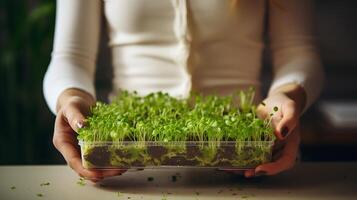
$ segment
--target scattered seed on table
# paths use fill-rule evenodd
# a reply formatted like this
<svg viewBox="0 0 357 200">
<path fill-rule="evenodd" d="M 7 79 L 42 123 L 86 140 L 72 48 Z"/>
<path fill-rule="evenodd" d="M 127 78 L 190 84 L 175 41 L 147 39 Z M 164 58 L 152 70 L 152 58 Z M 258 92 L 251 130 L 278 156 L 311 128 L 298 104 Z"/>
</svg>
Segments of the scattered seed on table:
<svg viewBox="0 0 357 200">
<path fill-rule="evenodd" d="M 154 180 L 154 178 L 152 177 L 148 177 L 147 180 L 148 181 L 150 182 Z"/>
<path fill-rule="evenodd" d="M 40 186 L 49 186 L 51 184 L 48 182 L 44 182 L 46 183 L 41 183 Z"/>
<path fill-rule="evenodd" d="M 77 184 L 81 186 L 85 186 L 86 184 L 85 179 L 83 178 L 79 178 L 79 181 L 78 179 Z"/>
<path fill-rule="evenodd" d="M 171 177 L 171 181 L 174 182 L 178 181 L 177 180 L 177 175 L 176 177 L 175 175 Z"/>
<path fill-rule="evenodd" d="M 43 197 L 43 194 L 42 193 L 38 193 L 37 195 L 36 193 L 36 196 L 41 197 Z"/>
<path fill-rule="evenodd" d="M 250 197 L 254 197 L 256 195 L 252 194 L 249 194 L 251 195 L 242 195 L 241 197 L 242 199 L 246 199 Z"/>
<path fill-rule="evenodd" d="M 13 186 L 9 189 L 13 190 L 16 189 L 16 188 L 17 187 Z"/>
</svg>

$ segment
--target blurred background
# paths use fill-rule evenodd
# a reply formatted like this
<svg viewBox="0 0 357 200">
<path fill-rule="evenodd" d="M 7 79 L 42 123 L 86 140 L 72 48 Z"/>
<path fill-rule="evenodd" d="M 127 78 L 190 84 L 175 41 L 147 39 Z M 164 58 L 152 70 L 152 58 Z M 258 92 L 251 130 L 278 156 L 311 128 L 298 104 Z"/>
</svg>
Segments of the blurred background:
<svg viewBox="0 0 357 200">
<path fill-rule="evenodd" d="M 0 92 L 0 164 L 55 164 L 64 163 L 62 157 L 54 148 L 52 144 L 52 136 L 54 117 L 45 104 L 42 92 L 42 80 L 51 56 L 55 14 L 55 0 L 1 0 L 0 5 L 0 83 L 1 87 Z M 303 161 L 357 161 L 357 37 L 357 0 L 316 0 L 316 29 L 321 53 L 327 76 L 325 87 L 321 97 L 318 101 L 302 118 L 302 142 L 301 149 Z M 105 95 L 110 89 L 110 54 L 106 46 L 106 38 L 104 33 L 102 39 L 98 64 L 104 70 L 98 71 L 98 77 L 96 83 L 100 99 L 104 100 Z M 268 59 L 266 59 L 263 80 L 268 85 L 271 76 L 269 72 L 270 66 Z"/>
</svg>

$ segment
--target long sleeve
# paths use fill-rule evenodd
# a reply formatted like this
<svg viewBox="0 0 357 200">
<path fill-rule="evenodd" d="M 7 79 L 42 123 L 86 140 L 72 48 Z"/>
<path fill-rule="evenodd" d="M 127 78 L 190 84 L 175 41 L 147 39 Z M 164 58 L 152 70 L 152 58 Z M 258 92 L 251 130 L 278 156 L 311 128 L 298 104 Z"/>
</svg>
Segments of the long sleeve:
<svg viewBox="0 0 357 200">
<path fill-rule="evenodd" d="M 96 58 L 100 29 L 100 14 L 101 10 L 100 5 L 100 0 L 57 0 L 56 21 L 54 42 L 52 56 L 49 66 L 44 78 L 43 85 L 44 95 L 47 103 L 51 111 L 56 115 L 56 106 L 59 95 L 65 90 L 69 88 L 75 88 L 84 90 L 95 97 L 94 79 Z"/>
<path fill-rule="evenodd" d="M 324 77 L 324 72 L 322 68 L 318 51 L 315 45 L 315 39 L 313 35 L 313 0 L 271 0 L 269 4 L 269 32 L 274 76 L 270 91 L 271 91 L 285 84 L 292 83 L 300 84 L 305 90 L 307 95 L 307 101 L 304 111 L 316 100 L 322 88 Z"/>
</svg>

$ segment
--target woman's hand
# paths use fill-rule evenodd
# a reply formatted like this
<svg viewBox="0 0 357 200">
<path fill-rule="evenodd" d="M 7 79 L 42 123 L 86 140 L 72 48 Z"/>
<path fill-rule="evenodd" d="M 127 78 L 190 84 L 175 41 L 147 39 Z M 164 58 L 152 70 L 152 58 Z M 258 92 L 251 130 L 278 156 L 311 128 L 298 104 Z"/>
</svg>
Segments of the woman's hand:
<svg viewBox="0 0 357 200">
<path fill-rule="evenodd" d="M 243 173 L 245 177 L 251 177 L 265 175 L 274 175 L 291 168 L 294 166 L 297 156 L 300 141 L 299 124 L 299 118 L 305 105 L 306 97 L 304 89 L 300 86 L 296 84 L 288 84 L 276 89 L 276 90 L 270 92 L 268 96 L 257 108 L 257 112 L 260 118 L 264 119 L 269 118 L 271 113 L 274 113 L 272 117 L 272 125 L 276 136 L 278 140 L 275 142 L 273 150 L 273 161 L 259 166 L 254 169 L 242 171 L 228 170 L 232 172 L 239 174 Z M 274 111 L 274 107 L 278 107 L 277 111 Z"/>
<path fill-rule="evenodd" d="M 273 153 L 273 162 L 260 165 L 253 170 L 248 170 L 244 172 L 245 177 L 249 177 L 265 175 L 274 175 L 291 168 L 294 166 L 297 156 L 300 141 L 299 124 L 299 118 L 304 108 L 306 100 L 306 95 L 304 89 L 300 86 L 296 84 L 288 84 L 276 89 L 276 90 L 270 92 L 268 96 L 257 108 L 258 117 L 265 118 L 270 117 L 270 113 L 274 112 L 272 117 L 272 124 L 275 134 L 278 139 L 274 146 Z M 275 106 L 279 110 L 273 112 Z"/>
<path fill-rule="evenodd" d="M 57 150 L 61 153 L 68 164 L 73 170 L 81 176 L 94 182 L 96 182 L 106 177 L 114 176 L 122 174 L 126 170 L 108 170 L 102 171 L 85 169 L 82 165 L 78 142 L 76 138 L 76 131 L 85 125 L 84 122 L 85 116 L 89 114 L 89 107 L 95 103 L 95 101 L 92 96 L 80 90 L 76 89 L 68 89 L 61 94 L 58 100 L 57 109 L 57 114 L 55 124 L 54 134 L 53 139 L 53 143 Z"/>
</svg>

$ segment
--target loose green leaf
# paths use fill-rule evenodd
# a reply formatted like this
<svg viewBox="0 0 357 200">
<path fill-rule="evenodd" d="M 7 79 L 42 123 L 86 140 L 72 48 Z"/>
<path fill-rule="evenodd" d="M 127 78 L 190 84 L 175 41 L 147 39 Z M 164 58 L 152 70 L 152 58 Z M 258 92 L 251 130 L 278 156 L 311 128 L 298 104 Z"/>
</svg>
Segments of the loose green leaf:
<svg viewBox="0 0 357 200">
<path fill-rule="evenodd" d="M 79 177 L 79 181 L 78 179 L 77 184 L 81 186 L 85 186 L 86 184 L 85 179 L 81 177 L 80 179 Z"/>
<path fill-rule="evenodd" d="M 41 183 L 40 186 L 49 186 L 51 184 L 48 182 L 44 182 L 46 183 Z"/>
</svg>

